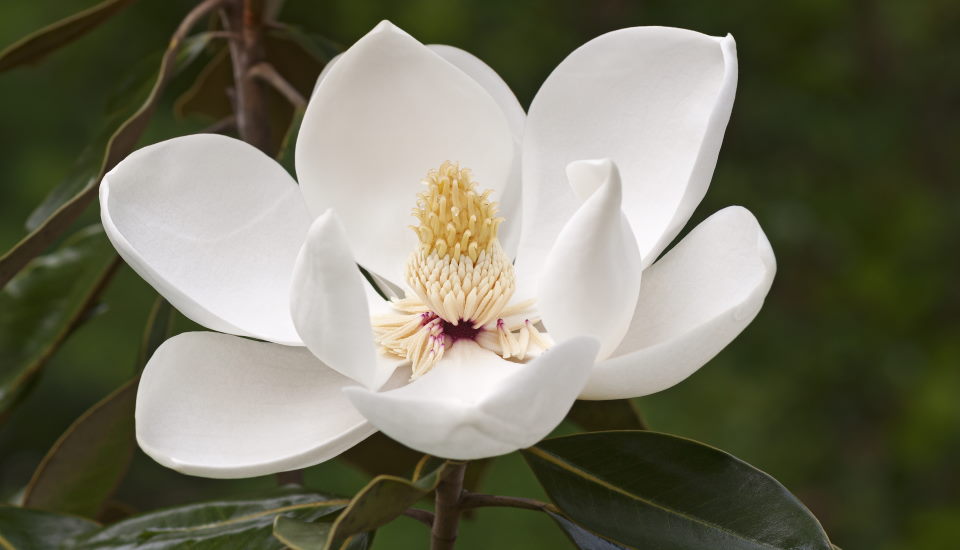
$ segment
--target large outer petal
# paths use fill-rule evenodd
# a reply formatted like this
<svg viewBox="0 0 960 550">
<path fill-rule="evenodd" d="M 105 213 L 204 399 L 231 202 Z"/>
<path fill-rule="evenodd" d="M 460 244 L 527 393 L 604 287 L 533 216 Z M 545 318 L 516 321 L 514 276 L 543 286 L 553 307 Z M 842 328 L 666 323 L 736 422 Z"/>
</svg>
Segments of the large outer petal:
<svg viewBox="0 0 960 550">
<path fill-rule="evenodd" d="M 403 281 L 403 267 L 417 240 L 407 228 L 414 219 L 409 215 L 426 173 L 448 159 L 471 169 L 481 187 L 493 189 L 498 198 L 512 176 L 517 148 L 509 125 L 497 102 L 472 78 L 390 23 L 384 21 L 342 55 L 320 82 L 308 106 L 297 143 L 296 166 L 304 196 L 314 216 L 332 207 L 344 222 L 352 249 L 361 265 L 395 282 Z"/>
<path fill-rule="evenodd" d="M 769 242 L 753 215 L 743 207 L 729 207 L 716 213 L 695 228 L 659 261 L 645 271 L 633 320 L 628 333 L 612 358 L 597 364 L 581 397 L 585 399 L 617 399 L 646 395 L 669 388 L 689 376 L 718 353 L 742 331 L 759 312 L 776 271 L 776 262 Z"/>
<path fill-rule="evenodd" d="M 624 182 L 624 210 L 634 230 L 645 266 L 650 265 L 681 229 L 707 190 L 732 106 L 737 80 L 737 62 L 733 37 L 717 38 L 686 30 L 660 27 L 637 27 L 610 32 L 589 42 L 569 55 L 546 80 L 529 108 L 523 147 L 523 229 L 518 268 L 520 277 L 533 277 L 560 229 L 579 204 L 563 177 L 567 163 L 586 158 L 612 158 L 619 166 Z"/>
<path fill-rule="evenodd" d="M 569 180 L 585 201 L 562 230 L 545 262 L 538 287 L 537 304 L 545 326 L 553 338 L 561 341 L 577 336 L 591 336 L 600 342 L 599 359 L 606 359 L 617 347 L 629 327 L 641 286 L 641 259 L 633 232 L 621 209 L 622 191 L 620 177 L 614 164 L 606 160 L 573 162 L 568 168 Z"/>
<path fill-rule="evenodd" d="M 306 347 L 331 368 L 373 389 L 378 389 L 388 380 L 397 363 L 379 357 L 375 349 L 370 319 L 371 310 L 386 303 L 377 296 L 376 303 L 368 305 L 368 294 L 372 292 L 353 259 L 342 225 L 332 210 L 318 217 L 311 227 L 306 240 L 297 258 L 290 295 L 290 305 L 294 323 Z"/>
<path fill-rule="evenodd" d="M 250 477 L 306 467 L 333 458 L 376 431 L 342 394 L 341 389 L 355 383 L 325 366 L 305 349 L 253 341 L 216 333 L 182 333 L 164 343 L 147 364 L 139 386 L 136 407 L 136 428 L 138 443 L 147 454 L 163 465 L 186 474 L 218 478 Z"/>
<path fill-rule="evenodd" d="M 357 387 L 344 389 L 352 403 L 376 426 L 389 436 L 414 449 L 437 456 L 454 459 L 476 459 L 508 453 L 535 444 L 558 425 L 574 402 L 588 375 L 597 351 L 597 343 L 586 337 L 559 344 L 525 365 L 509 362 L 469 341 L 457 342 L 447 351 L 439 364 L 422 377 L 399 389 L 378 393 Z"/>
<path fill-rule="evenodd" d="M 296 184 L 280 165 L 248 144 L 221 135 L 201 134 L 172 139 L 137 150 L 106 175 L 100 187 L 101 217 L 108 237 L 129 265 L 189 319 L 214 330 L 287 344 L 300 344 L 289 314 L 288 290 L 294 261 L 311 221 Z"/>
</svg>

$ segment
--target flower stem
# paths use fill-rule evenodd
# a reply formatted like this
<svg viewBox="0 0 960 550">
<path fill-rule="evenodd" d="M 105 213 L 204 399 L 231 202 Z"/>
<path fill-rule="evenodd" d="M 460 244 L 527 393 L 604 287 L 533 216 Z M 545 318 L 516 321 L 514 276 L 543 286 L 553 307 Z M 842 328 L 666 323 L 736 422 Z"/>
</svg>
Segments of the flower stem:
<svg viewBox="0 0 960 550">
<path fill-rule="evenodd" d="M 453 548 L 458 534 L 459 522 L 462 509 L 460 503 L 463 492 L 463 483 L 467 462 L 461 463 L 452 463 L 437 486 L 435 501 L 435 518 L 433 522 L 431 550 L 449 550 Z"/>
</svg>

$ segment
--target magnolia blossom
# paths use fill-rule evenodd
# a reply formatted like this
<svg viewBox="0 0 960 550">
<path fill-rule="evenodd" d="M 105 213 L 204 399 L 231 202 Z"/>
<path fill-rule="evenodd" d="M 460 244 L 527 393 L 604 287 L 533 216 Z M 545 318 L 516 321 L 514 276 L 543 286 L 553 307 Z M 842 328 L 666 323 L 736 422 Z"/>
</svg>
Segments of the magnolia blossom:
<svg viewBox="0 0 960 550">
<path fill-rule="evenodd" d="M 148 146 L 129 156 L 104 178 L 101 188 L 102 221 L 113 244 L 131 267 L 186 316 L 213 331 L 176 335 L 157 350 L 143 372 L 136 405 L 137 440 L 159 463 L 186 473 L 214 477 L 244 477 L 306 467 L 334 457 L 379 430 L 411 448 L 442 457 L 474 460 L 533 445 L 558 425 L 575 400 L 628 398 L 660 391 L 686 378 L 727 345 L 758 313 L 776 268 L 771 246 L 751 213 L 740 207 L 725 208 L 704 221 L 661 257 L 707 191 L 732 105 L 737 77 L 734 40 L 658 26 L 624 29 L 600 36 L 573 52 L 546 80 L 526 115 L 506 84 L 482 61 L 453 46 L 426 46 L 384 21 L 326 68 L 309 102 L 296 145 L 297 184 L 278 163 L 241 141 L 218 135 L 191 135 Z"/>
</svg>

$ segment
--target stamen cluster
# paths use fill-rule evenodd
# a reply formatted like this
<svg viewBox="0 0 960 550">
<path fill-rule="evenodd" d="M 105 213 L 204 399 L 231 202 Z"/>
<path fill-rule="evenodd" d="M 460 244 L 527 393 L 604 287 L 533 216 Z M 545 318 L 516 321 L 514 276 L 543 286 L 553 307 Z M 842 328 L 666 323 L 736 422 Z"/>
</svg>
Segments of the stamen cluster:
<svg viewBox="0 0 960 550">
<path fill-rule="evenodd" d="M 468 170 L 450 162 L 444 162 L 439 169 L 430 171 L 422 182 L 428 188 L 419 194 L 413 213 L 420 223 L 412 227 L 420 242 L 407 263 L 406 279 L 412 294 L 392 302 L 396 313 L 375 318 L 373 324 L 376 338 L 384 352 L 411 360 L 414 378 L 427 372 L 437 364 L 447 347 L 462 339 L 470 339 L 506 358 L 524 360 L 532 344 L 546 350 L 549 344 L 527 317 L 519 323 L 506 324 L 503 318 L 529 312 L 533 302 L 508 305 L 515 291 L 514 267 L 502 249 L 496 234 L 503 218 L 497 217 L 497 203 L 490 200 L 490 190 L 479 192 Z"/>
</svg>

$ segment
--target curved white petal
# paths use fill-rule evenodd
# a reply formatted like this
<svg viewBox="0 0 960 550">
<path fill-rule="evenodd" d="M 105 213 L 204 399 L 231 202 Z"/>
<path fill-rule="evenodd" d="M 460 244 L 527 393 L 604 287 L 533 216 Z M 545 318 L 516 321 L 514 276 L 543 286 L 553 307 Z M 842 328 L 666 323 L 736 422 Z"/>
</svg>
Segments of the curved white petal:
<svg viewBox="0 0 960 550">
<path fill-rule="evenodd" d="M 600 341 L 599 360 L 608 357 L 619 345 L 631 321 L 641 286 L 641 259 L 631 227 L 621 210 L 622 188 L 616 165 L 608 159 L 570 163 L 568 173 L 571 183 L 584 202 L 561 231 L 543 266 L 538 286 L 537 305 L 545 326 L 554 338 L 561 341 L 577 336 L 589 336 Z"/>
<path fill-rule="evenodd" d="M 325 366 L 304 348 L 280 346 L 216 333 L 193 332 L 175 336 L 159 347 L 145 368 L 139 385 L 136 407 L 136 433 L 139 446 L 160 464 L 186 474 L 216 478 L 250 477 L 311 466 L 337 456 L 376 431 L 342 394 L 341 389 L 355 383 Z"/>
<path fill-rule="evenodd" d="M 361 265 L 394 282 L 403 281 L 403 266 L 417 242 L 414 234 L 405 228 L 413 221 L 410 213 L 426 173 L 448 159 L 470 168 L 481 187 L 492 189 L 497 199 L 508 183 L 514 162 L 516 146 L 509 125 L 497 102 L 473 79 L 390 23 L 383 22 L 352 46 L 333 65 L 318 86 L 307 109 L 296 146 L 296 169 L 309 209 L 316 215 L 333 207 L 343 221 L 351 247 Z"/>
<path fill-rule="evenodd" d="M 628 333 L 612 358 L 596 365 L 581 399 L 616 399 L 646 395 L 666 389 L 685 379 L 718 353 L 742 331 L 756 316 L 771 285 L 776 269 L 776 263 L 770 243 L 752 214 L 742 207 L 729 207 L 716 213 L 695 228 L 659 261 L 645 271 L 634 317 Z"/>
<path fill-rule="evenodd" d="M 389 436 L 414 449 L 437 456 L 454 459 L 476 459 L 504 454 L 536 443 L 558 425 L 574 402 L 588 375 L 597 351 L 597 343 L 584 337 L 559 344 L 525 365 L 507 361 L 469 341 L 459 341 L 447 350 L 441 362 L 425 375 L 399 389 L 377 393 L 356 386 L 344 390 L 356 408 L 376 426 Z"/>
<path fill-rule="evenodd" d="M 526 116 L 522 106 L 505 81 L 488 65 L 480 59 L 467 51 L 449 45 L 439 44 L 429 44 L 427 47 L 474 79 L 477 83 L 485 89 L 500 107 L 507 121 L 514 136 L 519 140 L 522 136 Z"/>
<path fill-rule="evenodd" d="M 377 360 L 370 320 L 371 307 L 368 303 L 367 284 L 353 258 L 342 225 L 331 209 L 314 221 L 296 261 L 290 295 L 290 306 L 293 320 L 299 334 L 307 348 L 324 363 L 340 373 L 374 389 L 380 388 L 389 378 L 393 371 L 389 362 Z"/>
<path fill-rule="evenodd" d="M 201 134 L 176 138 L 140 149 L 126 158 L 104 177 L 100 187 L 101 216 L 105 231 L 118 252 L 131 267 L 188 318 L 211 329 L 286 344 L 301 344 L 289 315 L 288 290 L 294 261 L 311 221 L 296 184 L 281 166 L 249 144 L 221 135 Z"/>
<path fill-rule="evenodd" d="M 645 267 L 651 264 L 685 224 L 709 185 L 733 102 L 738 75 L 734 38 L 717 38 L 681 29 L 657 27 L 639 27 L 613 31 L 588 42 L 568 56 L 546 80 L 529 108 L 523 146 L 523 228 L 518 268 L 521 277 L 540 266 L 555 237 L 578 205 L 575 195 L 564 182 L 564 169 L 569 162 L 587 158 L 611 158 L 619 165 L 624 185 L 623 209 L 634 231 Z"/>
</svg>

